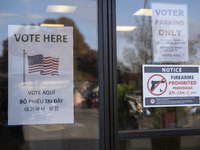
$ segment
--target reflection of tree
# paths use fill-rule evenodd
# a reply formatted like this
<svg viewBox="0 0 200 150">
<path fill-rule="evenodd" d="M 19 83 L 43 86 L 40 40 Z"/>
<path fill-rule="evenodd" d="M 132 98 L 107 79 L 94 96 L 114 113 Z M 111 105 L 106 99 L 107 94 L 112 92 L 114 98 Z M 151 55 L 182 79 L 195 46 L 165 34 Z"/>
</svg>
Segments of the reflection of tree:
<svg viewBox="0 0 200 150">
<path fill-rule="evenodd" d="M 126 45 L 123 48 L 123 54 L 124 58 L 123 61 L 118 61 L 118 66 L 117 70 L 118 76 L 118 84 L 125 84 L 125 86 L 129 88 L 125 90 L 125 91 L 127 95 L 131 95 L 134 97 L 138 96 L 136 94 L 138 93 L 142 95 L 142 65 L 145 64 L 149 64 L 153 63 L 153 58 L 152 35 L 151 18 L 149 17 L 137 17 L 135 21 L 136 25 L 137 23 L 137 28 L 131 32 L 127 32 L 123 33 L 123 37 L 126 41 Z M 196 33 L 189 37 L 188 45 L 190 60 L 191 63 L 199 63 L 198 49 L 200 42 L 200 33 Z M 179 111 L 173 111 L 173 112 L 176 116 L 181 114 L 181 112 Z M 160 121 L 154 119 L 155 122 L 160 125 Z M 157 111 L 158 113 L 157 117 L 160 118 L 160 112 Z M 122 32 L 118 34 L 122 36 Z M 166 110 L 167 114 L 169 110 Z M 121 111 L 120 108 L 119 106 L 119 110 Z M 163 111 L 163 107 L 161 110 Z M 151 115 L 154 116 L 155 118 L 155 115 Z"/>
<path fill-rule="evenodd" d="M 196 37 L 195 35 L 193 39 L 190 38 L 189 41 L 188 45 L 189 49 L 189 58 L 192 63 L 199 63 L 199 58 L 198 53 L 200 41 L 200 33 L 197 33 Z"/>
<path fill-rule="evenodd" d="M 4 40 L 3 43 L 3 48 L 4 46 L 3 53 L 3 54 L 1 58 L 0 59 L 0 70 L 3 74 L 4 73 L 8 72 L 8 40 Z"/>
<path fill-rule="evenodd" d="M 82 35 L 72 19 L 66 18 L 67 17 L 62 17 L 56 20 L 52 19 L 48 19 L 43 23 L 56 24 L 63 24 L 67 26 L 73 26 L 74 47 L 74 66 L 75 76 L 75 80 L 82 80 L 97 81 L 98 69 L 98 54 L 96 50 L 91 49 L 87 43 L 86 44 L 83 36 L 84 35 Z M 84 76 L 78 76 L 78 75 L 82 74 Z"/>
<path fill-rule="evenodd" d="M 149 64 L 153 63 L 153 57 L 152 36 L 151 19 L 150 17 L 146 17 L 142 16 L 144 17 L 137 17 L 135 21 L 137 25 L 137 26 L 136 30 L 130 32 L 124 33 L 122 38 L 124 38 L 122 41 L 126 40 L 126 44 L 123 48 L 123 54 L 124 58 L 123 61 L 118 61 L 118 83 L 122 83 L 133 87 L 131 91 L 126 90 L 126 92 L 131 92 L 134 98 L 135 91 L 140 90 L 142 96 L 142 84 L 140 84 L 142 80 L 142 73 L 141 69 L 143 64 Z M 185 111 L 181 108 L 173 108 L 172 110 L 168 109 L 161 108 L 159 109 L 154 109 L 150 108 L 149 111 L 151 111 L 154 122 L 154 128 L 160 128 L 161 124 L 160 117 L 161 119 L 161 114 L 170 113 L 174 114 L 177 124 L 179 120 L 182 120 L 186 118 L 186 116 Z M 192 30 L 198 31 L 196 33 L 193 31 L 192 36 L 189 36 L 188 44 L 189 56 L 190 63 L 200 63 L 199 59 L 198 52 L 200 44 L 200 35 L 199 30 L 196 28 Z M 165 145 L 169 145 L 169 143 L 172 143 L 171 145 L 175 147 L 173 143 L 180 144 L 180 140 L 179 136 L 174 138 L 168 138 L 164 139 L 164 138 L 159 141 L 161 144 L 165 143 Z M 185 121 L 184 124 L 185 125 L 188 123 Z M 142 129 L 144 124 L 141 125 Z M 119 44 L 119 45 L 124 43 L 123 42 Z M 146 117 L 144 120 L 147 121 Z M 120 106 L 119 108 L 118 106 L 119 110 L 120 112 Z M 156 127 L 155 125 L 156 123 L 157 125 Z M 173 149 L 177 149 L 179 148 L 175 148 Z M 121 35 L 121 33 L 118 34 Z M 151 122 L 148 123 L 151 124 Z M 127 129 L 127 127 L 124 128 Z M 119 121 L 120 123 L 120 118 Z"/>
<path fill-rule="evenodd" d="M 92 76 L 88 79 L 92 82 L 93 82 L 97 80 L 98 72 L 98 67 L 97 63 L 98 59 L 98 55 L 96 51 L 92 50 L 88 50 L 88 51 L 87 55 L 82 55 L 82 57 L 77 58 L 77 61 L 78 69 L 87 73 L 88 74 L 89 74 Z"/>
<path fill-rule="evenodd" d="M 141 90 L 141 74 L 142 64 L 146 64 L 152 57 L 152 51 L 151 53 L 152 47 L 152 37 L 152 31 L 151 26 L 148 25 L 152 22 L 150 17 L 140 17 L 135 21 L 137 24 L 137 28 L 131 32 L 124 33 L 124 38 L 125 38 L 128 46 L 123 48 L 124 61 L 118 62 L 118 79 L 123 79 L 120 81 L 118 80 L 118 83 L 124 83 L 129 85 L 133 91 L 132 92 L 135 90 Z"/>
<path fill-rule="evenodd" d="M 125 39 L 126 37 L 127 42 L 134 46 L 132 47 L 134 48 L 127 48 L 125 47 L 123 52 L 124 56 L 125 62 L 131 66 L 131 70 L 134 72 L 141 72 L 141 66 L 142 64 L 146 64 L 152 57 L 152 31 L 150 24 L 151 26 L 151 18 L 149 17 L 143 17 L 142 19 L 138 18 L 137 18 L 136 22 L 137 24 L 137 29 L 131 32 L 125 34 Z"/>
<path fill-rule="evenodd" d="M 141 72 L 141 65 L 143 64 L 152 63 L 153 61 L 153 53 L 152 40 L 152 36 L 151 17 L 143 17 L 145 16 L 136 18 L 135 22 L 137 25 L 137 29 L 131 32 L 127 33 L 124 34 L 124 38 L 125 38 L 128 44 L 126 45 L 131 45 L 131 48 L 127 46 L 128 47 L 124 47 L 123 51 L 124 59 L 124 63 L 128 65 L 134 73 L 135 72 Z M 189 38 L 188 43 L 189 57 L 189 61 L 192 63 L 199 63 L 199 58 L 198 53 L 200 41 L 200 32 L 196 32 L 192 31 L 194 32 L 187 38 Z M 196 29 L 190 29 L 193 30 L 198 30 Z"/>
<path fill-rule="evenodd" d="M 126 85 L 127 89 L 126 87 L 126 91 L 127 93 L 132 92 L 134 91 L 132 90 L 136 90 L 136 87 L 138 91 L 139 90 L 141 89 L 140 84 L 141 86 L 141 82 L 140 77 L 141 77 L 140 73 L 136 73 L 131 71 L 130 67 L 125 65 L 124 63 L 120 61 L 119 63 L 118 61 L 117 72 L 118 82 L 119 84 L 123 84 Z"/>
<path fill-rule="evenodd" d="M 44 23 L 53 24 L 63 24 L 67 26 L 73 26 L 74 46 L 74 68 L 75 80 L 82 80 L 97 81 L 98 71 L 98 54 L 96 50 L 91 49 L 87 43 L 86 44 L 83 36 L 84 35 L 82 35 L 72 19 L 66 18 L 67 17 L 62 17 L 58 19 L 48 19 L 44 21 Z M 4 47 L 3 51 L 3 55 L 4 56 L 0 57 L 0 71 L 4 73 L 8 72 L 8 40 L 4 40 L 6 41 L 3 41 L 3 47 Z M 82 76 L 79 75 L 81 74 Z"/>
<path fill-rule="evenodd" d="M 63 17 L 62 17 L 58 19 L 48 19 L 44 21 L 44 23 L 55 24 L 63 24 L 67 26 L 73 26 L 74 48 L 74 75 L 75 81 L 82 80 L 87 81 L 91 81 L 96 82 L 98 73 L 97 74 L 98 68 L 98 63 L 97 65 L 98 59 L 98 54 L 96 50 L 92 50 L 84 40 L 84 38 L 77 27 L 73 21 L 73 20 Z M 8 122 L 7 118 L 8 106 L 8 55 L 8 41 L 7 39 L 3 41 L 3 54 L 1 58 L 0 56 L 0 84 L 1 82 L 0 89 L 0 113 L 1 111 L 0 118 L 0 131 L 1 135 L 0 137 L 1 139 L 0 144 L 2 149 L 20 149 L 20 148 L 23 143 L 23 134 L 22 127 L 20 126 L 11 127 L 7 127 L 4 125 Z M 77 76 L 80 74 L 82 76 Z"/>
</svg>

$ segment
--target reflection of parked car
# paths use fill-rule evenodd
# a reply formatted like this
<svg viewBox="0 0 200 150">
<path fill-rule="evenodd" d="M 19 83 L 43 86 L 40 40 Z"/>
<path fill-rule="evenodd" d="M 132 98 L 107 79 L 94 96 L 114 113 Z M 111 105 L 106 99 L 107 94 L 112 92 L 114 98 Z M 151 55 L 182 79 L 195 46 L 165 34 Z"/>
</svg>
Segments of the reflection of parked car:
<svg viewBox="0 0 200 150">
<path fill-rule="evenodd" d="M 95 105 L 96 108 L 98 105 L 98 96 L 99 88 L 97 85 L 96 87 L 92 87 L 87 89 L 84 93 L 82 97 L 83 97 L 83 104 L 86 104 L 88 108 L 91 108 Z"/>
</svg>

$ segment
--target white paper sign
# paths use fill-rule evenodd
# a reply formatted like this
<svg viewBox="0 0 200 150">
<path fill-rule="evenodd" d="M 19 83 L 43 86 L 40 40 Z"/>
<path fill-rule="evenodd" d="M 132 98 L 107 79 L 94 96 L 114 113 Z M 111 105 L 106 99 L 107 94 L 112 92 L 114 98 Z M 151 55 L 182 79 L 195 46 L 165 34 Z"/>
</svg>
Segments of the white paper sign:
<svg viewBox="0 0 200 150">
<path fill-rule="evenodd" d="M 8 103 L 8 125 L 44 124 L 74 123 L 73 96 L 73 27 L 48 27 L 32 26 L 12 25 L 8 25 L 8 42 L 9 68 Z"/>
<path fill-rule="evenodd" d="M 200 93 L 199 89 L 200 83 L 200 76 L 199 72 L 200 66 L 196 65 L 143 65 L 143 103 L 144 107 L 162 107 L 191 106 L 195 106 L 200 105 Z"/>
<path fill-rule="evenodd" d="M 188 61 L 188 32 L 187 11 L 187 5 L 168 4 L 158 3 L 152 3 L 152 27 L 153 41 L 154 57 L 154 61 L 165 62 L 175 62 Z"/>
</svg>

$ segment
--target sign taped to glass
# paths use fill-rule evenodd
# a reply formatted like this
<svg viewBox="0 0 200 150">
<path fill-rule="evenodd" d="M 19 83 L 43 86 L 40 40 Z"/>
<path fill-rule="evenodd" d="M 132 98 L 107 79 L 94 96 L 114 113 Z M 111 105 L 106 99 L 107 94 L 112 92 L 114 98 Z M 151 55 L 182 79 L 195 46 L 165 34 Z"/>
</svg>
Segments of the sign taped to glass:
<svg viewBox="0 0 200 150">
<path fill-rule="evenodd" d="M 188 33 L 187 12 L 187 5 L 181 4 L 176 4 L 156 3 L 152 3 L 152 31 L 153 39 L 152 39 L 154 59 L 155 62 L 179 62 L 188 61 Z"/>
<path fill-rule="evenodd" d="M 8 108 L 8 124 L 11 125 L 40 124 L 49 124 L 74 123 L 73 94 L 73 27 L 51 27 L 31 26 L 13 25 L 9 25 L 8 29 L 9 57 L 9 95 Z"/>
<path fill-rule="evenodd" d="M 167 107 L 188 106 L 199 106 L 200 104 L 199 100 L 200 100 L 199 84 L 200 82 L 200 73 L 199 75 L 200 66 L 198 65 L 143 65 L 143 101 L 144 107 Z"/>
</svg>

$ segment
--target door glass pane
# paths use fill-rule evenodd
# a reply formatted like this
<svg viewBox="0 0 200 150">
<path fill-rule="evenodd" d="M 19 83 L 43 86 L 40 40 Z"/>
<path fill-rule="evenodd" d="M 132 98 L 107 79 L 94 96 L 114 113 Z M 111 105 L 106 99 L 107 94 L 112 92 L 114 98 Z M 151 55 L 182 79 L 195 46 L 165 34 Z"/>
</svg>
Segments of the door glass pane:
<svg viewBox="0 0 200 150">
<path fill-rule="evenodd" d="M 191 103 L 180 105 L 179 104 L 193 99 L 191 93 L 196 90 L 197 101 L 199 102 L 199 86 L 195 89 L 193 85 L 185 82 L 195 81 L 199 82 L 199 74 L 194 80 L 195 73 L 193 72 L 183 74 L 179 72 L 172 71 L 167 74 L 156 70 L 159 66 L 164 67 L 179 68 L 182 64 L 185 67 L 199 67 L 200 57 L 199 53 L 200 47 L 200 42 L 199 38 L 200 32 L 199 28 L 200 20 L 199 1 L 193 0 L 141 0 L 129 0 L 125 2 L 121 0 L 116 0 L 117 44 L 117 74 L 118 80 L 117 84 L 118 98 L 118 124 L 119 130 L 131 130 L 166 129 L 170 129 L 196 127 L 200 127 L 199 116 L 199 103 L 192 106 Z M 199 136 L 181 137 L 178 134 L 174 134 L 178 137 L 158 137 L 151 139 L 146 139 L 145 134 L 143 139 L 119 140 L 119 150 L 139 149 L 168 150 L 189 149 L 199 149 L 198 140 Z M 146 73 L 151 71 L 151 75 Z M 169 90 L 170 87 L 174 87 L 170 91 Z M 181 33 L 179 34 L 175 33 L 174 31 Z"/>
<path fill-rule="evenodd" d="M 1 48 L 0 55 L 0 130 L 0 145 L 1 149 L 10 150 L 19 149 L 34 150 L 32 149 L 43 150 L 62 150 L 66 149 L 73 150 L 80 150 L 99 149 L 99 120 L 98 97 L 99 88 L 98 85 L 98 46 L 97 23 L 97 0 L 70 0 L 66 1 L 62 0 L 45 0 L 41 1 L 37 0 L 9 0 L 7 1 L 1 1 L 0 10 L 0 43 L 1 41 L 0 48 Z M 73 81 L 72 79 L 73 87 L 72 91 L 73 99 L 74 118 L 74 123 L 70 124 L 57 123 L 49 124 L 37 124 L 37 118 L 34 118 L 35 124 L 14 125 L 10 126 L 8 124 L 8 81 L 8 57 L 9 53 L 8 40 L 8 25 L 36 26 L 40 26 L 42 24 L 54 26 L 60 25 L 73 27 L 73 50 L 72 48 L 73 56 Z M 53 104 L 49 104 L 48 110 L 51 111 L 58 109 Z M 55 85 L 59 85 L 61 89 L 64 83 L 55 81 Z M 52 55 L 58 53 L 56 49 L 48 55 Z M 67 39 L 58 38 L 57 41 L 61 42 Z M 34 108 L 35 112 L 41 117 L 36 108 Z M 65 91 L 64 93 L 59 93 L 59 96 L 65 95 Z M 23 114 L 15 114 L 15 118 Z M 51 86 L 51 82 L 46 82 L 47 85 Z M 16 89 L 21 87 L 19 84 Z M 24 65 L 19 63 L 20 67 Z M 68 114 L 60 114 L 64 116 Z M 57 40 L 53 39 L 54 43 Z M 68 49 L 62 49 L 66 51 Z M 66 54 L 66 60 L 68 57 Z M 35 88 L 33 86 L 29 88 Z"/>
<path fill-rule="evenodd" d="M 200 41 L 199 38 L 200 32 L 199 27 L 200 19 L 198 14 L 200 13 L 198 5 L 199 1 L 192 0 L 192 1 L 185 0 L 177 1 L 145 0 L 141 1 L 137 0 L 132 1 L 130 0 L 126 1 L 116 0 L 117 24 L 117 60 L 118 64 L 117 68 L 118 78 L 118 118 L 119 130 L 137 130 L 154 129 L 198 127 L 200 126 L 199 117 L 199 105 L 192 106 L 188 104 L 182 105 L 171 104 L 160 107 L 152 104 L 161 97 L 165 97 L 162 102 L 170 102 L 169 97 L 173 97 L 185 100 L 192 98 L 185 93 L 194 91 L 193 86 L 185 86 L 186 82 L 182 84 L 182 81 L 195 81 L 186 77 L 194 77 L 196 73 L 183 74 L 173 73 L 166 75 L 161 72 L 157 74 L 155 70 L 152 70 L 152 78 L 146 75 L 142 70 L 142 65 L 147 64 L 155 67 L 160 65 L 171 66 L 169 67 L 184 65 L 190 66 L 194 65 L 198 67 L 200 61 L 199 48 Z M 159 74 L 167 78 L 169 75 L 174 84 L 173 88 L 169 93 L 170 82 L 164 80 L 157 84 L 154 75 Z M 155 13 L 163 16 L 152 23 L 152 10 L 153 4 L 157 4 Z M 152 85 L 163 92 L 162 86 L 167 87 L 168 93 L 162 94 L 157 94 L 150 89 Z M 151 107 L 144 107 L 143 98 L 147 97 L 148 91 L 151 95 L 148 103 L 152 103 Z M 184 41 L 184 44 L 171 45 L 174 49 L 168 49 L 169 44 L 163 42 L 171 41 Z M 187 33 L 183 35 L 175 35 L 174 31 L 179 30 L 182 32 Z M 159 28 L 159 37 L 155 36 L 157 28 Z M 179 13 L 179 15 L 173 13 L 177 12 L 185 12 L 185 16 Z M 155 44 L 159 40 L 164 40 L 158 42 L 162 43 L 155 46 Z M 188 60 L 184 61 L 181 59 L 185 59 L 188 55 Z M 149 80 L 149 85 L 143 83 Z M 147 86 L 149 86 L 149 90 L 144 90 Z M 176 15 L 176 18 L 171 17 L 169 16 Z M 174 76 L 176 76 L 176 80 L 172 80 Z M 187 43 L 189 52 L 187 54 Z M 166 51 L 161 51 L 163 47 Z M 170 55 L 174 55 L 178 58 L 173 57 Z M 197 83 L 199 79 L 197 74 Z M 198 99 L 199 99 L 199 94 L 197 94 Z M 144 78 L 149 77 L 148 80 Z M 197 86 L 197 93 L 199 91 Z M 177 100 L 176 103 L 181 102 Z M 186 8 L 182 8 L 183 5 Z M 169 56 L 169 58 L 164 58 Z M 172 58 L 172 60 L 167 60 Z"/>
</svg>

